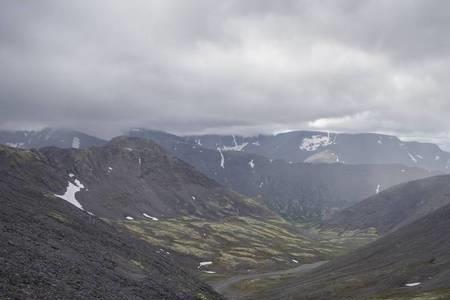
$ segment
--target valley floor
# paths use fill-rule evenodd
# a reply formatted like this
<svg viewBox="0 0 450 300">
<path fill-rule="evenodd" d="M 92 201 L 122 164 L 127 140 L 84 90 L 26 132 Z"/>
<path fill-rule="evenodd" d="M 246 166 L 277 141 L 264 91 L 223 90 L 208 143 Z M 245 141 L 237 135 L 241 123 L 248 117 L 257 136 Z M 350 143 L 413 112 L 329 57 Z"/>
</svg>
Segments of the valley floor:
<svg viewBox="0 0 450 300">
<path fill-rule="evenodd" d="M 214 221 L 190 217 L 162 219 L 157 221 L 137 220 L 126 220 L 118 223 L 121 227 L 125 228 L 151 244 L 160 247 L 160 253 L 165 256 L 174 255 L 182 255 L 184 259 L 179 260 L 188 268 L 197 271 L 201 278 L 230 299 L 239 299 L 257 294 L 261 288 L 261 282 L 266 286 L 281 284 L 284 279 L 310 270 L 320 265 L 324 262 L 370 242 L 377 238 L 377 234 L 373 232 L 350 231 L 340 232 L 329 230 L 322 230 L 308 224 L 292 223 L 280 218 L 265 218 L 239 217 L 228 218 L 220 221 Z"/>
</svg>

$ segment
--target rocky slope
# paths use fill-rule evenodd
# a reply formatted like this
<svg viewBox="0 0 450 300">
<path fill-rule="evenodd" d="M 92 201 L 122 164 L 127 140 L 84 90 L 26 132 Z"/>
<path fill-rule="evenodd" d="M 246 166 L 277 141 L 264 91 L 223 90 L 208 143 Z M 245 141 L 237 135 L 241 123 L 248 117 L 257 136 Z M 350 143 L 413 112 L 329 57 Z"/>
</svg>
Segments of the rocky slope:
<svg viewBox="0 0 450 300">
<path fill-rule="evenodd" d="M 450 298 L 450 256 L 450 204 L 420 219 L 348 255 L 339 258 L 307 274 L 285 280 L 281 285 L 271 285 L 268 281 L 264 291 L 260 291 L 259 299 L 306 299 L 310 300 L 329 299 L 390 299 L 394 300 L 421 299 L 440 299 L 444 300 Z"/>
<path fill-rule="evenodd" d="M 40 187 L 44 181 L 48 183 L 43 188 L 51 187 L 49 191 L 63 198 L 68 198 L 79 207 L 100 217 L 114 219 L 147 219 L 185 215 L 210 218 L 214 219 L 229 216 L 247 216 L 251 215 L 264 216 L 275 215 L 268 210 L 236 193 L 227 190 L 186 163 L 170 155 L 155 143 L 135 138 L 119 137 L 103 146 L 80 150 L 74 149 L 45 148 L 31 152 L 9 151 L 13 156 L 31 153 L 36 158 L 16 167 L 17 172 L 31 171 L 38 160 L 44 165 L 36 168 L 36 174 L 31 174 L 30 182 L 40 180 L 33 185 Z M 15 160 L 6 158 L 5 164 Z"/>
<path fill-rule="evenodd" d="M 135 130 L 128 133 L 133 136 L 151 139 L 179 158 L 194 166 L 200 171 L 223 185 L 248 196 L 258 198 L 270 208 L 284 216 L 291 219 L 311 219 L 315 220 L 325 218 L 334 212 L 351 205 L 391 186 L 400 183 L 429 176 L 433 174 L 422 169 L 405 167 L 400 165 L 362 165 L 328 164 L 292 163 L 281 160 L 272 160 L 259 155 L 248 153 L 244 151 L 225 151 L 220 148 L 213 150 L 200 146 L 199 141 L 195 141 L 162 132 L 143 130 Z"/>
<path fill-rule="evenodd" d="M 192 141 L 204 147 L 211 149 L 219 148 L 225 151 L 241 151 L 249 153 L 259 154 L 272 159 L 280 159 L 293 162 L 332 163 L 339 162 L 349 164 L 398 164 L 432 170 L 437 170 L 448 173 L 450 166 L 450 153 L 443 151 L 435 144 L 412 142 L 405 142 L 394 136 L 367 133 L 359 134 L 343 134 L 323 132 L 299 131 L 294 131 L 275 135 L 263 135 L 251 137 L 210 135 L 187 137 Z"/>
<path fill-rule="evenodd" d="M 450 203 L 450 176 L 446 175 L 444 176 L 438 176 L 410 182 L 399 185 L 380 193 L 336 214 L 327 222 L 326 226 L 334 228 L 349 229 L 361 229 L 376 228 L 378 232 L 385 233 L 406 225 Z"/>
<path fill-rule="evenodd" d="M 12 147 L 29 149 L 53 146 L 61 148 L 87 148 L 93 146 L 99 146 L 105 144 L 106 141 L 86 134 L 81 132 L 71 130 L 55 129 L 47 128 L 39 131 L 0 131 L 0 144 L 3 144 Z"/>
<path fill-rule="evenodd" d="M 16 150 L 0 146 L 0 240 L 0 294 L 2 299 L 191 299 L 222 299 L 218 295 L 189 272 L 180 268 L 171 256 L 160 254 L 159 249 L 151 246 L 83 211 L 55 196 L 51 191 L 65 188 L 67 181 L 64 177 L 64 170 L 60 170 L 51 165 L 43 154 L 36 151 Z"/>
</svg>

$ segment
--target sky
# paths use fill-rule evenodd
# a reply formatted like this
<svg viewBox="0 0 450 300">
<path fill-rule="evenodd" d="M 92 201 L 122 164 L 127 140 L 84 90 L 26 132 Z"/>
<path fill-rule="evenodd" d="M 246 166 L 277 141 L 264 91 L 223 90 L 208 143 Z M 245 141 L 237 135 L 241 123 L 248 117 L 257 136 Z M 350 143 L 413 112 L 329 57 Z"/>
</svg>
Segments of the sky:
<svg viewBox="0 0 450 300">
<path fill-rule="evenodd" d="M 445 146 L 450 143 L 450 0 L 283 0 L 197 0 L 66 0 L 14 1 L 3 1 L 0 14 L 0 129 L 22 129 L 46 127 L 74 128 L 104 137 L 119 134 L 133 126 L 164 130 L 180 134 L 229 133 L 246 135 L 294 130 L 329 130 L 343 132 L 376 132 L 394 134 L 405 138 L 432 141 Z"/>
</svg>

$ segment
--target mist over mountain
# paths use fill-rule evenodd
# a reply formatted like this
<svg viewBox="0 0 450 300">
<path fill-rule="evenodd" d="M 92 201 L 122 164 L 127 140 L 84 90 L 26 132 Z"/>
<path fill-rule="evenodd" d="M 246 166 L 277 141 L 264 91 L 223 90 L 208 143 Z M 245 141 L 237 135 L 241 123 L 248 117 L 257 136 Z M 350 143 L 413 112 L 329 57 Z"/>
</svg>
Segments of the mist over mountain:
<svg viewBox="0 0 450 300">
<path fill-rule="evenodd" d="M 410 223 L 440 208 L 450 204 L 450 177 L 447 175 L 443 176 L 438 176 L 410 182 L 395 186 L 358 203 L 353 206 L 335 214 L 330 220 L 327 220 L 327 226 L 337 227 L 345 229 L 363 229 L 374 228 L 381 233 L 393 231 Z"/>
<path fill-rule="evenodd" d="M 98 138 L 78 131 L 63 129 L 57 129 L 47 128 L 39 131 L 5 131 L 7 130 L 0 131 L 0 143 L 11 147 L 28 149 L 35 148 L 39 148 L 53 146 L 61 148 L 72 148 L 81 149 L 105 144 L 107 142 Z"/>
<path fill-rule="evenodd" d="M 328 164 L 294 163 L 279 159 L 272 159 L 240 149 L 236 146 L 232 147 L 223 146 L 212 149 L 203 147 L 200 140 L 172 135 L 163 132 L 144 130 L 132 130 L 129 134 L 133 136 L 151 139 L 181 159 L 196 167 L 200 171 L 226 186 L 245 195 L 258 198 L 270 208 L 284 216 L 293 219 L 319 219 L 326 218 L 334 212 L 351 205 L 367 197 L 399 183 L 430 176 L 436 174 L 422 169 L 395 164 L 354 165 L 338 163 Z M 279 149 L 283 149 L 284 145 L 280 144 Z"/>
</svg>

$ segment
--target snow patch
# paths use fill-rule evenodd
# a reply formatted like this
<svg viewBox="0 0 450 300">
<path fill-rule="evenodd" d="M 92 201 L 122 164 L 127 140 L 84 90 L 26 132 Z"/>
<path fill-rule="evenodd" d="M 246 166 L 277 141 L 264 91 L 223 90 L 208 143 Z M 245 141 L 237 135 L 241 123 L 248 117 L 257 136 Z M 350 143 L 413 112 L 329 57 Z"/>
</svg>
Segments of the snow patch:
<svg viewBox="0 0 450 300">
<path fill-rule="evenodd" d="M 80 147 L 80 139 L 78 137 L 74 137 L 72 141 L 72 148 L 79 149 Z"/>
<path fill-rule="evenodd" d="M 408 283 L 404 285 L 407 287 L 415 287 L 421 285 L 421 283 L 419 282 L 415 282 L 417 283 Z"/>
<path fill-rule="evenodd" d="M 376 190 L 376 194 L 379 194 L 380 193 L 381 185 L 382 184 L 378 184 Z"/>
<path fill-rule="evenodd" d="M 315 135 L 311 137 L 307 137 L 302 140 L 302 144 L 299 147 L 300 150 L 311 152 L 318 150 L 319 148 L 328 146 L 334 144 L 330 137 L 330 136 L 329 132 L 328 135 Z"/>
<path fill-rule="evenodd" d="M 218 152 L 219 152 L 221 157 L 221 161 L 220 164 L 221 168 L 225 168 L 225 161 L 224 156 L 222 152 L 221 148 L 217 148 Z"/>
<path fill-rule="evenodd" d="M 150 219 L 154 221 L 159 221 L 159 219 L 155 217 L 153 217 L 145 213 L 143 213 L 143 216 Z"/>
<path fill-rule="evenodd" d="M 436 161 L 441 159 L 442 158 L 438 155 L 436 155 L 435 158 Z"/>
<path fill-rule="evenodd" d="M 384 143 L 380 140 L 378 140 L 377 143 L 381 145 Z"/>
<path fill-rule="evenodd" d="M 292 263 L 293 262 L 297 264 L 300 262 L 294 259 L 292 259 Z"/>
<path fill-rule="evenodd" d="M 110 173 L 114 170 L 113 169 L 112 167 L 108 167 L 107 173 L 109 174 Z"/>
<path fill-rule="evenodd" d="M 202 267 L 212 265 L 212 261 L 207 261 L 205 262 L 200 262 L 198 268 L 199 269 Z"/>
<path fill-rule="evenodd" d="M 138 159 L 139 166 L 140 165 L 142 165 L 142 160 L 140 156 Z"/>
<path fill-rule="evenodd" d="M 196 197 L 192 195 L 192 197 L 191 195 L 192 200 L 196 200 Z"/>
<path fill-rule="evenodd" d="M 233 139 L 234 146 L 222 146 L 221 150 L 226 151 L 242 151 L 248 144 L 249 143 L 238 144 L 234 135 L 233 136 L 232 135 Z"/>
<path fill-rule="evenodd" d="M 260 142 L 258 141 L 254 142 L 253 141 L 252 145 L 257 146 L 261 146 Z"/>
<path fill-rule="evenodd" d="M 255 166 L 255 165 L 253 158 L 250 162 L 249 160 L 249 163 L 248 163 L 251 168 L 253 169 Z"/>
<path fill-rule="evenodd" d="M 124 149 L 130 152 L 134 151 L 133 150 L 132 148 L 127 147 Z"/>
<path fill-rule="evenodd" d="M 262 182 L 259 184 L 259 188 L 262 188 L 264 184 L 264 182 Z"/>
<path fill-rule="evenodd" d="M 82 210 L 85 210 L 82 206 L 77 200 L 75 196 L 77 192 L 78 192 L 82 189 L 84 189 L 84 185 L 77 179 L 75 179 L 73 183 L 69 181 L 68 184 L 65 194 L 61 195 L 56 195 L 55 193 L 55 196 L 60 198 L 68 202 L 73 205 Z"/>
<path fill-rule="evenodd" d="M 216 274 L 216 272 L 212 271 L 203 271 L 203 273 L 212 274 Z"/>
<path fill-rule="evenodd" d="M 129 216 L 127 216 L 126 219 L 129 220 L 134 220 L 134 218 Z"/>
</svg>

